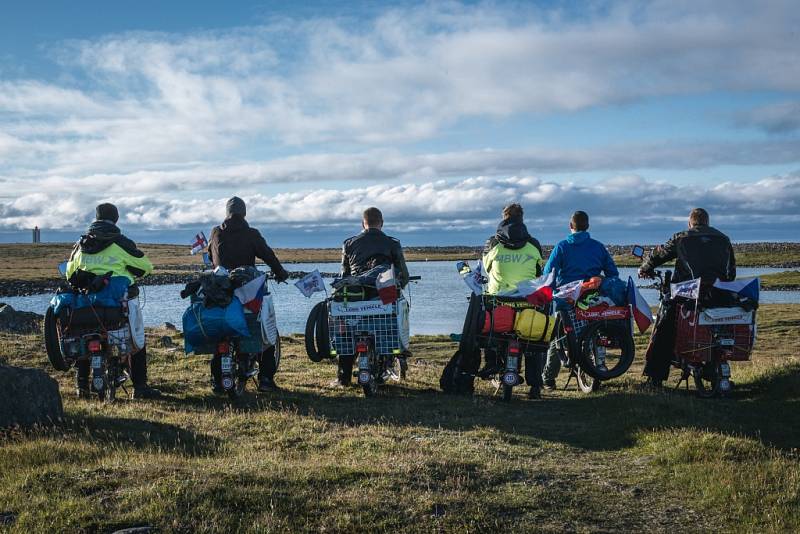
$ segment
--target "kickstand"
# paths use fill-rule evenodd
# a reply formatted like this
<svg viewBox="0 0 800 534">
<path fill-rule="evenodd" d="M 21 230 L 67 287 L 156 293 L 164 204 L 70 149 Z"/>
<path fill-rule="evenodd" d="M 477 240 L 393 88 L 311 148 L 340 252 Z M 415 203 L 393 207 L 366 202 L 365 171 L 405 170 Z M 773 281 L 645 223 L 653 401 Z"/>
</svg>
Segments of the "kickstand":
<svg viewBox="0 0 800 534">
<path fill-rule="evenodd" d="M 567 381 L 563 389 L 563 390 L 567 390 L 568 387 L 573 377 L 577 378 L 577 374 L 574 368 L 571 368 L 570 371 Z"/>
<path fill-rule="evenodd" d="M 683 382 L 687 383 L 686 384 L 686 389 L 688 392 L 689 388 L 689 376 L 691 376 L 687 373 L 683 372 L 679 378 L 674 388 L 676 392 L 680 387 Z"/>
</svg>

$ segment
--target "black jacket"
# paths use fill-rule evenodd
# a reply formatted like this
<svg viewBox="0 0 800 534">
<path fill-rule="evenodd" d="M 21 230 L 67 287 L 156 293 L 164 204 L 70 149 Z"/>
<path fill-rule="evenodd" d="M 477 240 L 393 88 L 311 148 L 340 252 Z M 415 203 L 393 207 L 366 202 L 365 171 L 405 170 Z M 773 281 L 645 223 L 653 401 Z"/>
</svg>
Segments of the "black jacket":
<svg viewBox="0 0 800 534">
<path fill-rule="evenodd" d="M 729 239 L 725 234 L 710 226 L 697 226 L 675 234 L 663 245 L 657 247 L 650 257 L 643 263 L 641 270 L 650 271 L 667 262 L 676 259 L 675 271 L 672 280 L 678 282 L 701 277 L 703 285 L 712 285 L 717 278 L 724 281 L 734 280 L 736 276 L 736 268 L 734 252 Z"/>
<path fill-rule="evenodd" d="M 371 228 L 363 231 L 359 234 L 348 239 L 343 243 L 342 262 L 342 277 L 353 275 L 357 276 L 382 263 L 394 265 L 395 275 L 402 288 L 407 285 L 409 276 L 401 244 L 397 239 L 388 236 L 378 229 Z"/>
<path fill-rule="evenodd" d="M 136 258 L 142 258 L 146 254 L 137 248 L 135 242 L 123 235 L 118 227 L 113 222 L 106 220 L 95 220 L 88 228 L 86 232 L 74 246 L 70 258 L 79 250 L 85 254 L 97 254 L 115 243 L 127 253 Z M 131 266 L 126 267 L 133 275 L 138 277 L 143 275 L 144 271 Z"/>
<path fill-rule="evenodd" d="M 221 266 L 230 271 L 236 268 L 255 265 L 256 258 L 263 260 L 270 268 L 278 281 L 283 281 L 288 278 L 288 274 L 274 253 L 258 230 L 250 227 L 244 218 L 235 215 L 212 229 L 208 247 L 209 259 L 215 267 Z"/>
<path fill-rule="evenodd" d="M 528 243 L 532 244 L 539 252 L 540 256 L 544 257 L 543 251 L 540 242 L 529 234 L 526 226 L 521 219 L 505 219 L 498 224 L 495 235 L 491 237 L 486 241 L 483 254 L 487 253 L 499 243 L 510 249 L 520 249 Z M 537 270 L 537 276 L 541 275 L 541 266 Z"/>
</svg>

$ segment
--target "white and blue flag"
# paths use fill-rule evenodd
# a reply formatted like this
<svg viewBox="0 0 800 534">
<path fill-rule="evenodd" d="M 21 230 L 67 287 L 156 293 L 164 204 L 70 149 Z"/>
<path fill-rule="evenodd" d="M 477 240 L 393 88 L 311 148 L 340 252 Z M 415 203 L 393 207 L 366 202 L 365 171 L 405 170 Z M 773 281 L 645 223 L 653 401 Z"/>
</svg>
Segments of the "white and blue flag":
<svg viewBox="0 0 800 534">
<path fill-rule="evenodd" d="M 738 279 L 729 282 L 725 282 L 717 279 L 713 285 L 714 287 L 725 290 L 737 293 L 739 295 L 757 301 L 759 300 L 760 284 L 760 278 L 752 278 Z"/>
<path fill-rule="evenodd" d="M 695 279 L 671 284 L 671 298 L 680 297 L 690 299 L 696 299 L 699 297 L 701 282 L 701 278 L 697 278 Z"/>
</svg>

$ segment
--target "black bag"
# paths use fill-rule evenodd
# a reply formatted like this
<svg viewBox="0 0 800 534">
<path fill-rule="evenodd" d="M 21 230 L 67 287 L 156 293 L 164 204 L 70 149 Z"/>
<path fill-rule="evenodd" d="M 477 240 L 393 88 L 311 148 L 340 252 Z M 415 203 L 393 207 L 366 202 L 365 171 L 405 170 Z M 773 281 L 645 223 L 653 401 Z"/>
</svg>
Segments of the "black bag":
<svg viewBox="0 0 800 534">
<path fill-rule="evenodd" d="M 453 394 L 462 394 L 471 395 L 474 391 L 474 383 L 475 375 L 470 370 L 474 365 L 475 354 L 465 356 L 460 350 L 455 352 L 444 369 L 440 378 L 439 384 L 443 392 Z M 477 357 L 479 361 L 480 353 L 478 349 Z"/>
</svg>

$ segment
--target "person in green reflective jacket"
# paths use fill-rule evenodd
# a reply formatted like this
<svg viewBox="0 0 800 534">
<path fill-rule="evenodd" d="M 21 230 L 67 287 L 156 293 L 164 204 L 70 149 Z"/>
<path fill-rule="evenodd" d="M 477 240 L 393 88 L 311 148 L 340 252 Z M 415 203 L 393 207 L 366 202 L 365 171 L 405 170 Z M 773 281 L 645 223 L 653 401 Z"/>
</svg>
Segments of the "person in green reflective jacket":
<svg viewBox="0 0 800 534">
<path fill-rule="evenodd" d="M 515 203 L 505 207 L 502 214 L 503 219 L 498 226 L 495 234 L 486 242 L 482 262 L 488 281 L 486 294 L 495 295 L 515 290 L 519 282 L 535 279 L 542 274 L 542 248 L 538 240 L 530 235 L 523 221 L 523 207 Z M 525 379 L 530 387 L 529 398 L 540 398 L 542 354 L 525 354 Z M 479 376 L 488 377 L 499 371 L 496 351 L 492 349 L 484 349 L 484 368 L 478 372 Z"/>
<path fill-rule="evenodd" d="M 69 282 L 77 286 L 85 285 L 94 275 L 103 276 L 109 273 L 113 276 L 124 276 L 132 283 L 128 291 L 131 296 L 139 293 L 135 285 L 136 279 L 151 274 L 153 265 L 143 252 L 139 250 L 134 242 L 122 234 L 116 224 L 119 217 L 118 209 L 113 204 L 105 203 L 97 206 L 95 220 L 74 247 L 67 264 L 66 277 Z M 134 398 L 156 398 L 161 395 L 160 391 L 147 385 L 147 372 L 146 347 L 130 356 L 130 367 L 131 377 L 134 387 Z M 89 397 L 89 360 L 82 360 L 78 362 L 77 377 L 78 397 Z"/>
</svg>

